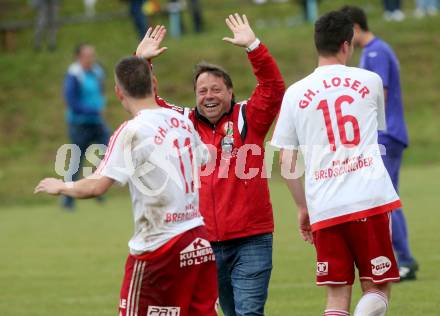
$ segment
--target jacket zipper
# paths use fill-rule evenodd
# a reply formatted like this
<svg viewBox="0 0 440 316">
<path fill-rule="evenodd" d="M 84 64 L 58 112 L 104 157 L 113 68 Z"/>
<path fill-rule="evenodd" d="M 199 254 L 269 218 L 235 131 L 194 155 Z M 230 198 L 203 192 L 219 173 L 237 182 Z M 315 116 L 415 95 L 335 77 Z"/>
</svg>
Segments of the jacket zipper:
<svg viewBox="0 0 440 316">
<path fill-rule="evenodd" d="M 215 196 L 213 187 L 214 187 L 213 183 L 215 175 L 215 171 L 213 175 L 211 178 L 211 192 L 213 208 L 213 214 L 216 237 L 217 241 L 221 241 L 219 239 L 219 234 L 218 230 L 216 214 L 215 203 Z M 212 135 L 213 133 L 213 142 L 211 143 L 215 144 L 216 128 L 216 127 L 214 124 Z M 217 159 L 219 157 L 216 157 L 216 161 Z M 217 160 L 215 163 L 217 164 Z M 216 167 L 214 170 L 217 169 Z"/>
</svg>

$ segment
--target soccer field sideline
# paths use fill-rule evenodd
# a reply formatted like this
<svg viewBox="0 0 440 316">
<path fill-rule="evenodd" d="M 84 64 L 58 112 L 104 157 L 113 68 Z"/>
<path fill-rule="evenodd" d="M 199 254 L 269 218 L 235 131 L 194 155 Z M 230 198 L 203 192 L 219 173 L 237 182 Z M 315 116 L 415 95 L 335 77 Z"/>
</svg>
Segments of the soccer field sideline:
<svg viewBox="0 0 440 316">
<path fill-rule="evenodd" d="M 81 201 L 76 213 L 61 212 L 55 199 L 50 205 L 38 206 L 17 206 L 0 209 L 0 245 L 3 255 L 0 261 L 0 309 L 4 315 L 116 315 L 119 291 L 127 249 L 126 244 L 132 228 L 129 197 L 110 196 L 102 206 L 94 201 Z M 411 246 L 421 266 L 417 281 L 397 284 L 394 288 L 388 315 L 440 315 L 440 294 L 439 279 L 440 254 L 438 250 L 439 238 L 436 232 L 440 217 L 436 207 L 440 202 L 439 189 L 440 166 L 403 168 L 401 194 L 409 225 Z M 274 253 L 274 264 L 266 313 L 270 316 L 283 315 L 321 315 L 324 303 L 324 289 L 314 286 L 314 249 L 300 240 L 297 231 L 293 203 L 284 184 L 278 180 L 272 180 L 270 184 L 276 222 Z M 359 297 L 359 288 L 355 287 L 353 302 Z"/>
</svg>

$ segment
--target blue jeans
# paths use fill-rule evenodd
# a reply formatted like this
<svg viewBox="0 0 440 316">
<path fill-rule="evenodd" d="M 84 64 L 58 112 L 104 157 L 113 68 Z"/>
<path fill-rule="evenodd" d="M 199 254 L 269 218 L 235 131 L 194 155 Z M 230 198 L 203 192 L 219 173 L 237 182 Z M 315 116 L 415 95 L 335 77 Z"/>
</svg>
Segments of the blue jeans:
<svg viewBox="0 0 440 316">
<path fill-rule="evenodd" d="M 72 174 L 71 173 L 72 181 L 76 181 L 79 177 L 82 165 L 83 165 L 85 152 L 90 145 L 95 144 L 102 144 L 107 145 L 109 140 L 109 130 L 107 126 L 103 123 L 99 124 L 69 124 L 68 128 L 69 130 L 69 136 L 72 143 L 78 145 L 81 153 L 78 170 Z M 63 199 L 63 206 L 66 208 L 74 208 L 74 199 L 70 197 L 66 196 Z"/>
<path fill-rule="evenodd" d="M 273 237 L 271 233 L 259 235 L 219 242 L 212 242 L 211 244 L 215 254 L 217 267 L 220 305 L 225 316 L 257 316 L 264 315 L 264 307 L 268 294 L 268 288 L 272 267 L 272 251 Z"/>
</svg>

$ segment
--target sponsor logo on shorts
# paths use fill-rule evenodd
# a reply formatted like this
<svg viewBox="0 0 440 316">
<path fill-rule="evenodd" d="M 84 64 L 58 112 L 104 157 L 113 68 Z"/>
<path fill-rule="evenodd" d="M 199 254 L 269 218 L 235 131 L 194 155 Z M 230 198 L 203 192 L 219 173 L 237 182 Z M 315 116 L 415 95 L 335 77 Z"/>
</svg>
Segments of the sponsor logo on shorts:
<svg viewBox="0 0 440 316">
<path fill-rule="evenodd" d="M 317 262 L 317 266 L 316 275 L 319 276 L 323 276 L 328 275 L 328 262 Z"/>
<path fill-rule="evenodd" d="M 381 256 L 371 260 L 372 274 L 376 276 L 380 276 L 384 274 L 390 269 L 392 265 L 391 261 L 387 257 L 383 256 Z"/>
<path fill-rule="evenodd" d="M 173 307 L 155 306 L 149 306 L 147 312 L 147 316 L 180 316 L 180 307 Z"/>
<path fill-rule="evenodd" d="M 122 309 L 126 309 L 127 305 L 127 300 L 125 299 L 120 299 L 119 308 Z"/>
<path fill-rule="evenodd" d="M 187 247 L 180 252 L 180 268 L 188 266 L 197 265 L 207 262 L 211 261 L 215 261 L 215 257 L 209 241 L 201 238 L 197 238 L 190 243 Z"/>
</svg>

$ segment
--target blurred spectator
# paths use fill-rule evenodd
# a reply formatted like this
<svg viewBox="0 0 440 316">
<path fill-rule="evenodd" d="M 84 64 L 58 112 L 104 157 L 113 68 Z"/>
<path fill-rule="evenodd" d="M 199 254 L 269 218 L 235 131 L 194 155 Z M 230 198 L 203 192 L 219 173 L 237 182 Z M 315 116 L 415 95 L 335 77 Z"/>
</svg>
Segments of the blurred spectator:
<svg viewBox="0 0 440 316">
<path fill-rule="evenodd" d="M 180 37 L 181 35 L 184 31 L 184 27 L 181 15 L 181 12 L 183 8 L 183 3 L 179 0 L 170 0 L 168 4 L 169 21 L 170 35 L 173 37 Z"/>
<path fill-rule="evenodd" d="M 64 82 L 64 96 L 67 107 L 66 114 L 69 136 L 72 143 L 77 145 L 81 151 L 79 167 L 72 175 L 71 181 L 78 179 L 85 153 L 88 147 L 93 144 L 107 144 L 109 137 L 109 130 L 102 116 L 106 101 L 104 95 L 104 70 L 95 60 L 95 50 L 93 46 L 86 44 L 79 44 L 75 50 L 75 62 L 69 66 Z M 66 196 L 63 200 L 63 207 L 66 209 L 74 209 L 74 199 Z M 74 159 L 74 155 L 72 155 L 72 160 Z"/>
<path fill-rule="evenodd" d="M 314 23 L 318 16 L 318 6 L 319 0 L 302 0 L 298 1 L 301 3 L 303 9 L 304 19 L 305 21 L 309 22 Z"/>
<path fill-rule="evenodd" d="M 91 17 L 95 16 L 96 10 L 95 12 L 95 7 L 97 0 L 84 0 L 85 14 L 86 16 Z"/>
<path fill-rule="evenodd" d="M 42 46 L 43 38 L 47 36 L 48 48 L 51 52 L 56 49 L 56 43 L 57 23 L 59 7 L 59 0 L 31 0 L 31 5 L 37 10 L 37 14 L 35 27 L 34 42 L 34 47 L 37 51 L 41 50 Z"/>
<path fill-rule="evenodd" d="M 438 5 L 438 0 L 416 0 L 416 9 L 413 15 L 417 18 L 421 18 L 425 16 L 427 14 L 433 16 L 437 15 L 438 11 L 439 3 Z"/>
<path fill-rule="evenodd" d="M 193 28 L 196 33 L 199 33 L 203 31 L 203 22 L 202 9 L 200 4 L 200 0 L 190 0 L 190 8 L 193 24 Z"/>
<path fill-rule="evenodd" d="M 144 36 L 148 27 L 148 22 L 147 17 L 143 12 L 143 8 L 146 4 L 148 0 L 122 0 L 120 1 L 128 2 L 129 6 L 129 12 L 132 18 L 135 27 L 138 33 L 139 38 L 142 39 Z"/>
<path fill-rule="evenodd" d="M 384 19 L 387 21 L 401 21 L 405 19 L 405 15 L 401 9 L 401 0 L 383 0 L 385 12 L 384 13 Z"/>
<path fill-rule="evenodd" d="M 178 37 L 185 32 L 185 26 L 183 22 L 182 16 L 182 12 L 186 6 L 186 1 L 178 0 L 169 0 L 168 4 L 168 8 L 170 24 L 170 35 L 174 37 Z M 203 31 L 204 23 L 203 21 L 202 8 L 199 0 L 189 0 L 189 8 L 193 23 L 193 28 L 194 32 L 199 33 Z"/>
</svg>

